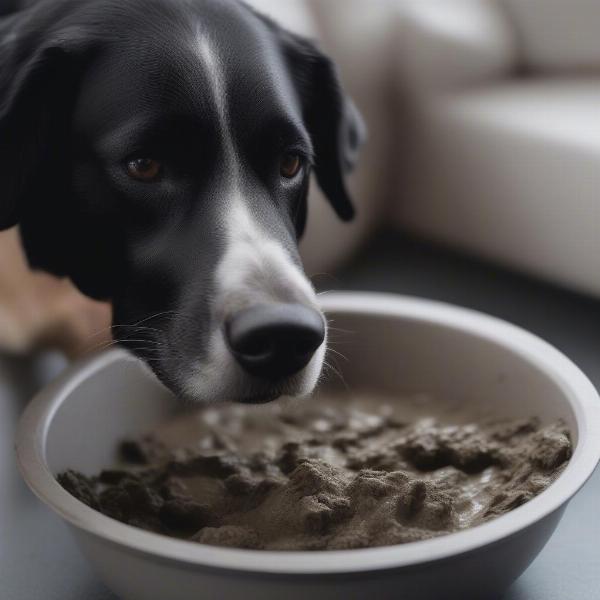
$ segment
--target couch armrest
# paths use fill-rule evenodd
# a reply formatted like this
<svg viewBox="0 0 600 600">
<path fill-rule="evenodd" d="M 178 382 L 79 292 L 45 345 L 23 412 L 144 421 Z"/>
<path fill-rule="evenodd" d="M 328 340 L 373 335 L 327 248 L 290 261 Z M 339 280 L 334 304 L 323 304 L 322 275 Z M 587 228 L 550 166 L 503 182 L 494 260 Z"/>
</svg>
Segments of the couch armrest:
<svg viewBox="0 0 600 600">
<path fill-rule="evenodd" d="M 446 91 L 498 79 L 512 71 L 516 63 L 517 52 L 514 33 L 507 17 L 498 5 L 492 0 L 394 0 L 397 15 L 396 42 L 397 62 L 401 85 L 411 93 L 420 95 Z"/>
</svg>

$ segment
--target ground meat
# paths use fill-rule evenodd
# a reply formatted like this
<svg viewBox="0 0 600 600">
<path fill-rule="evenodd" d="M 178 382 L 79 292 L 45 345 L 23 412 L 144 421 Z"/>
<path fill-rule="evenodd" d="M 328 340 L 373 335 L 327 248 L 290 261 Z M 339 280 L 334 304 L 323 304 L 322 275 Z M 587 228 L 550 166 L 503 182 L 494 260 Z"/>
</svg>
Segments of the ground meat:
<svg viewBox="0 0 600 600">
<path fill-rule="evenodd" d="M 313 399 L 291 407 L 278 404 L 262 408 L 225 405 L 182 417 L 120 447 L 122 464 L 91 478 L 68 470 L 57 477 L 62 486 L 79 500 L 113 518 L 150 531 L 205 544 L 269 550 L 312 550 L 356 548 L 404 543 L 431 538 L 479 524 L 521 506 L 550 485 L 563 470 L 571 455 L 570 434 L 562 422 L 543 426 L 537 418 L 507 420 L 489 419 L 470 420 L 459 413 L 436 413 L 434 404 L 411 404 L 410 399 L 395 400 L 335 397 Z"/>
</svg>

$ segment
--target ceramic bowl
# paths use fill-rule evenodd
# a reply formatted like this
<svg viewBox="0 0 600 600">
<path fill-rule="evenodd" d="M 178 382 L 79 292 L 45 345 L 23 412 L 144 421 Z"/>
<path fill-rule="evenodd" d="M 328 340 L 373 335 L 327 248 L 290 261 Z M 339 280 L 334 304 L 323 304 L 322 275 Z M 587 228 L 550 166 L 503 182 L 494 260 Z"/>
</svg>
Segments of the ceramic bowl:
<svg viewBox="0 0 600 600">
<path fill-rule="evenodd" d="M 473 403 L 507 417 L 539 416 L 544 423 L 563 418 L 571 430 L 575 450 L 569 464 L 554 484 L 528 503 L 486 524 L 435 539 L 381 548 L 315 552 L 270 552 L 211 547 L 164 537 L 117 522 L 87 507 L 66 492 L 55 480 L 56 474 L 69 467 L 92 475 L 113 462 L 118 441 L 150 428 L 176 411 L 179 405 L 134 358 L 116 349 L 77 364 L 43 391 L 29 405 L 23 417 L 17 439 L 17 456 L 23 476 L 37 496 L 64 519 L 89 562 L 106 585 L 125 600 L 197 600 L 201 598 L 236 600 L 274 600 L 391 599 L 422 600 L 498 598 L 527 567 L 550 538 L 569 501 L 587 480 L 600 458 L 600 398 L 589 381 L 571 361 L 544 341 L 506 322 L 468 310 L 420 299 L 368 293 L 332 293 L 322 297 L 323 306 L 336 328 L 345 332 L 343 351 L 349 360 L 338 363 L 347 385 L 387 395 L 426 392 L 443 401 Z"/>
</svg>

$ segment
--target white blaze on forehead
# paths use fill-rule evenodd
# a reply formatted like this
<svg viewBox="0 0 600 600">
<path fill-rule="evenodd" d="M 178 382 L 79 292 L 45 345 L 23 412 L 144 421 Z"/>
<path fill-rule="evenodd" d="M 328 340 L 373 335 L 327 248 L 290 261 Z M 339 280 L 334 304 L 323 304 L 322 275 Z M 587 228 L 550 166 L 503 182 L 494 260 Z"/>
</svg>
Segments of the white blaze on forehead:
<svg viewBox="0 0 600 600">
<path fill-rule="evenodd" d="M 197 47 L 199 56 L 205 68 L 206 73 L 209 78 L 223 142 L 225 156 L 227 161 L 227 169 L 231 169 L 233 187 L 239 188 L 240 182 L 240 167 L 232 136 L 227 101 L 227 88 L 223 69 L 218 55 L 206 34 L 198 32 Z"/>
<path fill-rule="evenodd" d="M 314 290 L 302 272 L 292 260 L 287 250 L 253 219 L 243 195 L 241 184 L 241 166 L 233 138 L 227 100 L 227 89 L 224 70 L 220 58 L 208 36 L 200 31 L 197 40 L 198 53 L 211 84 L 223 144 L 225 163 L 224 167 L 231 176 L 229 181 L 230 189 L 223 192 L 228 196 L 227 209 L 223 216 L 227 237 L 227 248 L 216 273 L 217 288 L 221 299 L 227 303 L 218 307 L 222 312 L 225 307 L 227 312 L 262 301 L 292 301 L 315 304 Z"/>
</svg>

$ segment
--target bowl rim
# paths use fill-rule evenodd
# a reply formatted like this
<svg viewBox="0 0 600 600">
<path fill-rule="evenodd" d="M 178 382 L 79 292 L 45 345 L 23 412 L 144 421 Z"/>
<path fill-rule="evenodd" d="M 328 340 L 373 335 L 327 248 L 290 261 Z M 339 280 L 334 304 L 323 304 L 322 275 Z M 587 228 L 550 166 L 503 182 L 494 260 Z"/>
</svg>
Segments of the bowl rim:
<svg viewBox="0 0 600 600">
<path fill-rule="evenodd" d="M 371 292 L 329 292 L 318 297 L 325 312 L 364 314 L 432 323 L 475 335 L 505 347 L 537 367 L 562 390 L 573 410 L 578 430 L 578 443 L 566 469 L 548 489 L 525 504 L 485 524 L 436 538 L 399 545 L 361 549 L 314 551 L 270 551 L 223 548 L 174 539 L 127 525 L 105 516 L 77 500 L 60 486 L 47 465 L 45 453 L 47 434 L 54 415 L 65 398 L 87 378 L 116 361 L 137 360 L 120 349 L 113 349 L 77 362 L 38 394 L 27 407 L 20 421 L 15 444 L 17 459 L 22 476 L 35 494 L 71 525 L 88 533 L 158 561 L 175 561 L 181 566 L 198 569 L 207 568 L 237 572 L 252 572 L 256 574 L 319 575 L 394 569 L 428 563 L 466 553 L 515 535 L 562 507 L 584 484 L 593 472 L 600 458 L 600 398 L 591 382 L 573 362 L 551 345 L 523 329 L 500 319 L 472 310 L 440 302 L 413 297 Z"/>
</svg>

